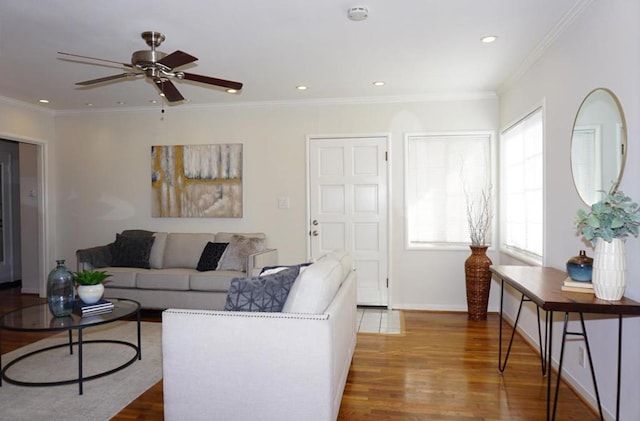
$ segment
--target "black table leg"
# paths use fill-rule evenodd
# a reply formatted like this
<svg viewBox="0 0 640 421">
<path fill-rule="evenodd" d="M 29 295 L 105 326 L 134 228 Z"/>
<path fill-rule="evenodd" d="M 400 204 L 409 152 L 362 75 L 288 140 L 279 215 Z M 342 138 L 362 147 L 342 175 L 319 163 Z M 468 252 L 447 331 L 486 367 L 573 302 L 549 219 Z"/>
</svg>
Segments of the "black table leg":
<svg viewBox="0 0 640 421">
<path fill-rule="evenodd" d="M 83 331 L 81 327 L 78 331 L 78 374 L 79 394 L 82 395 L 83 393 L 83 352 L 82 331 Z"/>
<path fill-rule="evenodd" d="M 73 344 L 72 331 L 70 328 L 68 331 L 69 346 L 70 350 L 70 355 L 73 355 Z"/>
<path fill-rule="evenodd" d="M 617 383 L 616 406 L 616 420 L 619 420 L 620 404 L 620 398 L 621 376 L 621 369 L 622 347 L 622 315 L 619 315 L 618 343 L 618 364 L 617 371 L 618 369 L 617 378 Z"/>
<path fill-rule="evenodd" d="M 502 280 L 501 288 L 500 311 L 499 342 L 499 366 L 498 366 L 500 373 L 503 373 L 506 368 L 507 363 L 510 353 L 519 321 L 524 301 L 525 302 L 530 302 L 532 301 L 523 294 L 522 294 L 519 306 L 512 330 L 508 347 L 505 356 L 503 363 L 502 356 L 503 306 L 504 284 Z M 538 321 L 538 331 L 542 374 L 545 375 L 546 371 L 546 357 L 542 345 L 539 307 L 536 306 Z M 546 347 L 546 339 L 545 341 L 545 349 Z"/>
<path fill-rule="evenodd" d="M 559 361 L 554 402 L 553 407 L 553 415 L 552 420 L 555 420 L 559 391 L 561 379 L 565 344 L 567 335 L 582 336 L 584 340 L 591 373 L 596 398 L 600 417 L 600 419 L 604 421 L 599 392 L 591 355 L 589 342 L 583 316 L 583 314 L 579 313 L 582 332 L 572 332 L 568 330 L 569 313 L 565 311 L 561 349 Z"/>
<path fill-rule="evenodd" d="M 551 420 L 551 404 L 550 406 L 551 398 L 551 384 L 552 372 L 551 368 L 552 362 L 552 347 L 553 315 L 553 311 L 548 311 L 549 317 L 547 321 L 546 320 L 549 341 L 547 351 L 547 361 L 549 365 L 547 373 L 547 418 L 546 416 L 547 421 Z"/>
<path fill-rule="evenodd" d="M 138 308 L 137 315 L 137 331 L 138 351 L 138 360 L 142 360 L 141 336 L 141 312 L 140 308 Z"/>
</svg>

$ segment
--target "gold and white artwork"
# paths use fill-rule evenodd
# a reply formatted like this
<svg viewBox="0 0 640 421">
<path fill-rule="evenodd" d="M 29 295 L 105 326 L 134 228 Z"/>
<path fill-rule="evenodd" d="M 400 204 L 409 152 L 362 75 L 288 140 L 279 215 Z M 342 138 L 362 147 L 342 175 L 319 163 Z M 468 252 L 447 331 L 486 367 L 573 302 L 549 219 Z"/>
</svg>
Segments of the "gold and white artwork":
<svg viewBox="0 0 640 421">
<path fill-rule="evenodd" d="M 217 217 L 238 218 L 242 217 L 242 157 L 242 144 L 216 144 L 212 145 L 186 145 L 152 146 L 151 152 L 152 164 L 152 217 L 195 217 L 212 218 Z"/>
</svg>

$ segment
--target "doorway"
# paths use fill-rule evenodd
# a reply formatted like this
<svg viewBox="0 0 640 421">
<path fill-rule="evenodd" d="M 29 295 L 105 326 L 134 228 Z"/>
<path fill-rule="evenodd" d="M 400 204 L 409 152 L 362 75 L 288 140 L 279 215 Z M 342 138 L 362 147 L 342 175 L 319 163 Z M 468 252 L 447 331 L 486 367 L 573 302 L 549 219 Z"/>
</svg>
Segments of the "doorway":
<svg viewBox="0 0 640 421">
<path fill-rule="evenodd" d="M 317 258 L 326 253 L 335 250 L 345 250 L 352 254 L 358 281 L 358 305 L 388 306 L 388 237 L 388 165 L 387 156 L 389 135 L 375 136 L 333 137 L 308 137 L 308 199 L 309 221 L 309 248 L 311 258 Z"/>
<path fill-rule="evenodd" d="M 44 239 L 44 204 L 41 194 L 44 190 L 44 144 L 23 142 L 18 139 L 11 140 L 3 135 L 0 142 L 0 287 L 22 285 L 21 293 L 44 294 L 42 279 L 46 277 L 43 265 L 45 252 Z"/>
</svg>

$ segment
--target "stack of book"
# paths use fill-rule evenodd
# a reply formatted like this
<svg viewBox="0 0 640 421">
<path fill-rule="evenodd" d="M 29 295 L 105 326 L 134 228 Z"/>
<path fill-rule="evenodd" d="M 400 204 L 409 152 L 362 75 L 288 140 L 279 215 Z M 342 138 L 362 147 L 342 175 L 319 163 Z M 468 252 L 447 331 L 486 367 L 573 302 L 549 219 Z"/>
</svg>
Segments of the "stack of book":
<svg viewBox="0 0 640 421">
<path fill-rule="evenodd" d="M 561 288 L 562 291 L 573 292 L 594 293 L 592 282 L 574 281 L 569 277 L 567 277 L 563 284 Z"/>
<path fill-rule="evenodd" d="M 114 304 L 112 302 L 103 299 L 93 304 L 87 304 L 81 301 L 82 300 L 77 300 L 74 306 L 74 312 L 79 315 L 83 317 L 97 315 L 111 312 L 114 308 Z"/>
</svg>

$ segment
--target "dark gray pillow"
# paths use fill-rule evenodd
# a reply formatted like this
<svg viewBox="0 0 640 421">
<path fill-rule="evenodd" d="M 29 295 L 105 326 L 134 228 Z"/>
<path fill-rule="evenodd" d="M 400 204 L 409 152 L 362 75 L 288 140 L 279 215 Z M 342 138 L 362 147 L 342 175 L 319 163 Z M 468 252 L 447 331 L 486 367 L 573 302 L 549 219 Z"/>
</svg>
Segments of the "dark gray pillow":
<svg viewBox="0 0 640 421">
<path fill-rule="evenodd" d="M 224 310 L 229 311 L 272 312 L 280 312 L 283 307 L 291 288 L 299 273 L 299 267 L 295 266 L 274 274 L 260 277 L 236 278 L 232 280 L 228 293 Z"/>
<path fill-rule="evenodd" d="M 220 259 L 224 252 L 228 244 L 229 243 L 218 243 L 208 242 L 204 249 L 202 253 L 196 269 L 199 271 L 205 271 L 216 270 Z"/>
<path fill-rule="evenodd" d="M 113 244 L 112 253 L 112 265 L 120 267 L 132 267 L 150 269 L 149 259 L 152 246 L 155 239 L 154 237 L 145 237 L 139 236 L 133 237 L 116 234 L 116 240 Z"/>
</svg>

